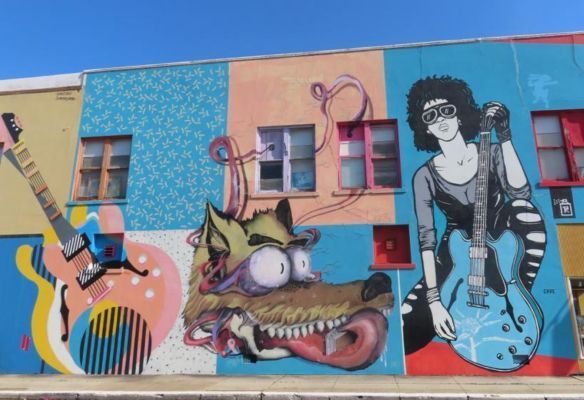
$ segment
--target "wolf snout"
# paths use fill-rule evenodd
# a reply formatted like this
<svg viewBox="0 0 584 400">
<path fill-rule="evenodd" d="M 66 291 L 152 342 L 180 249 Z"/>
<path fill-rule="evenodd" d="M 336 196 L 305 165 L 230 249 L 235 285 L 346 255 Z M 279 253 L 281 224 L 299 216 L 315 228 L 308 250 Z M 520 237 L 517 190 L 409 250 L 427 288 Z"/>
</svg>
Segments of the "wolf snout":
<svg viewBox="0 0 584 400">
<path fill-rule="evenodd" d="M 380 272 L 376 272 L 367 279 L 364 284 L 361 294 L 362 300 L 366 302 L 373 300 L 376 297 L 385 293 L 392 293 L 391 284 L 391 278 L 388 276 Z"/>
</svg>

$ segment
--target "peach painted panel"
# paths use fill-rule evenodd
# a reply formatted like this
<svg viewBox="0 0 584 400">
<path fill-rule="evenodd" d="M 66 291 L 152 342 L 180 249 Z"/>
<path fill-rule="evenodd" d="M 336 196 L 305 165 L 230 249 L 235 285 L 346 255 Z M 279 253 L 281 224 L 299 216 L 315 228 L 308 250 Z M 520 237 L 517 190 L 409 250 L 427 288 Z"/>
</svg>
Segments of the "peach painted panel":
<svg viewBox="0 0 584 400">
<path fill-rule="evenodd" d="M 387 119 L 383 55 L 382 51 L 357 52 L 232 62 L 230 66 L 230 79 L 228 121 L 228 134 L 236 140 L 242 153 L 256 148 L 258 127 L 310 124 L 315 126 L 315 142 L 317 146 L 322 142 L 326 123 L 320 111 L 320 102 L 311 96 L 310 87 L 312 83 L 320 82 L 329 87 L 336 78 L 346 73 L 360 80 L 371 101 L 363 119 Z M 306 223 L 311 225 L 353 223 L 390 223 L 395 221 L 394 195 L 390 193 L 366 194 L 357 199 L 335 193 L 339 190 L 338 175 L 338 133 L 335 122 L 351 120 L 360 109 L 361 96 L 357 88 L 347 85 L 331 102 L 330 110 L 335 126 L 332 137 L 328 144 L 316 157 L 316 196 L 306 197 L 287 196 L 283 194 L 269 198 L 256 198 L 256 161 L 251 161 L 244 166 L 251 196 L 249 200 L 246 217 L 255 209 L 275 206 L 279 198 L 288 197 L 291 203 L 294 221 L 298 221 L 300 217 L 314 210 L 343 202 L 337 207 L 329 207 L 335 211 L 309 219 Z M 227 200 L 229 177 L 226 173 L 225 191 Z"/>
</svg>

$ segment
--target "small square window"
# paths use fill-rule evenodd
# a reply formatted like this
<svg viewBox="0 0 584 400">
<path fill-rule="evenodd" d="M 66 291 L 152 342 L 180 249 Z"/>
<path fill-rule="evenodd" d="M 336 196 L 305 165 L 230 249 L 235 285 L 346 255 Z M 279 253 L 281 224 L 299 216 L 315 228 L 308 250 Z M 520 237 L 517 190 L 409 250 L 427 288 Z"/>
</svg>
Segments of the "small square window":
<svg viewBox="0 0 584 400">
<path fill-rule="evenodd" d="M 374 226 L 373 230 L 374 264 L 371 269 L 389 269 L 412 268 L 409 233 L 409 229 L 408 225 L 386 225 L 382 226 Z"/>
<path fill-rule="evenodd" d="M 361 121 L 363 122 L 339 123 L 340 188 L 344 189 L 367 188 L 387 188 L 400 186 L 399 157 L 397 138 L 397 129 L 395 121 Z"/>
<path fill-rule="evenodd" d="M 78 164 L 76 183 L 74 190 L 74 200 L 91 200 L 122 199 L 126 198 L 129 165 L 131 150 L 131 137 L 104 137 L 102 138 L 82 139 Z"/>
<path fill-rule="evenodd" d="M 295 126 L 297 127 L 267 128 L 259 129 L 260 155 L 258 159 L 259 169 L 258 186 L 259 192 L 282 192 L 315 191 L 314 127 Z"/>
</svg>

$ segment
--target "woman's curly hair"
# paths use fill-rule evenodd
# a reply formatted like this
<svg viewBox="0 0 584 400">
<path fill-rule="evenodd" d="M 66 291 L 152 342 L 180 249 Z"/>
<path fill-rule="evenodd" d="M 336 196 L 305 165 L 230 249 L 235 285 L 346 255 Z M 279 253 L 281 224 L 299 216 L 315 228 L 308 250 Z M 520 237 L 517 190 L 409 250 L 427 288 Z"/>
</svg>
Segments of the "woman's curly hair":
<svg viewBox="0 0 584 400">
<path fill-rule="evenodd" d="M 429 152 L 435 152 L 440 150 L 438 139 L 433 135 L 428 133 L 428 126 L 423 122 L 422 117 L 424 106 L 429 100 L 444 99 L 456 106 L 457 114 L 461 124 L 460 129 L 464 139 L 468 141 L 476 137 L 480 127 L 481 111 L 475 101 L 471 90 L 465 81 L 447 76 L 438 77 L 434 75 L 417 81 L 412 86 L 407 96 L 408 104 L 408 123 L 414 134 L 414 144 L 417 149 Z"/>
</svg>

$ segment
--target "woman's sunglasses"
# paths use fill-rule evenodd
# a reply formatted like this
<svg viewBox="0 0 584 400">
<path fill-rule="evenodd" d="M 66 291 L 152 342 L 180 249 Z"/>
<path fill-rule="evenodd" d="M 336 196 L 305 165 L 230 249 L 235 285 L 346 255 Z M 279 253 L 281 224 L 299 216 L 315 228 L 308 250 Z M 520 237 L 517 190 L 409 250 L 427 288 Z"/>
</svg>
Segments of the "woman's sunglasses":
<svg viewBox="0 0 584 400">
<path fill-rule="evenodd" d="M 426 110 L 422 113 L 422 119 L 425 124 L 429 125 L 433 124 L 438 120 L 439 116 L 441 116 L 448 119 L 453 118 L 456 114 L 457 108 L 452 104 L 442 104 L 430 108 Z"/>
</svg>

